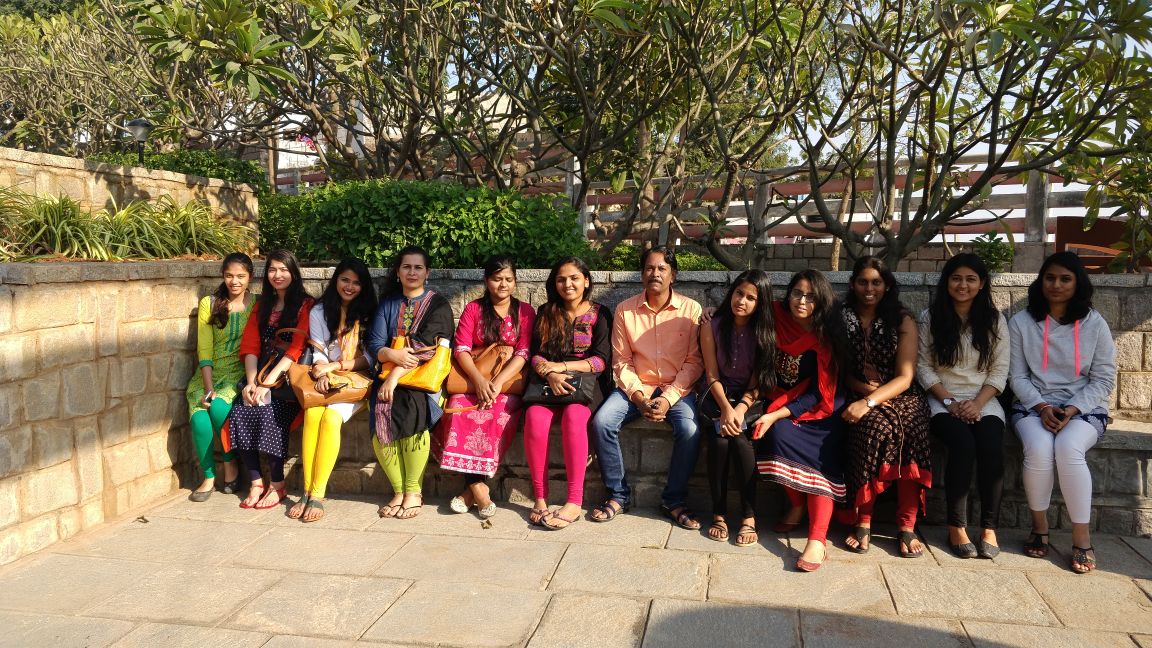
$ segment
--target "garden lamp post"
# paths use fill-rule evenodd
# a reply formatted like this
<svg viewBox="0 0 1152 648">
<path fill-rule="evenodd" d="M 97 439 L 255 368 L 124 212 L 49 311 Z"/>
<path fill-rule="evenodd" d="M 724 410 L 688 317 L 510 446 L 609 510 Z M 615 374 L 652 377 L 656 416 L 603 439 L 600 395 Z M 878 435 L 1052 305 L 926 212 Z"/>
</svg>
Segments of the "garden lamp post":
<svg viewBox="0 0 1152 648">
<path fill-rule="evenodd" d="M 138 161 L 138 166 L 144 166 L 144 155 L 145 143 L 154 126 L 148 119 L 137 118 L 127 122 L 126 127 L 131 134 L 137 145 Z"/>
</svg>

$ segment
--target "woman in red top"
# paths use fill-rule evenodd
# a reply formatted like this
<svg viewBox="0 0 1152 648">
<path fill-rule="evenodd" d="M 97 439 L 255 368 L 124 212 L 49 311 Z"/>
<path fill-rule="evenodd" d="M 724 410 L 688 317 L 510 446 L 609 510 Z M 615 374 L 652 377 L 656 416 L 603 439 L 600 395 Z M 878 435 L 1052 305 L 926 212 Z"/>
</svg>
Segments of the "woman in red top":
<svg viewBox="0 0 1152 648">
<path fill-rule="evenodd" d="M 231 447 L 235 449 L 249 472 L 251 485 L 248 496 L 239 504 L 243 508 L 269 509 L 277 507 L 285 496 L 284 462 L 287 452 L 289 430 L 295 425 L 301 409 L 286 379 L 276 388 L 277 381 L 300 356 L 308 338 L 309 313 L 314 301 L 306 292 L 297 260 L 291 252 L 279 250 L 270 253 L 265 264 L 261 295 L 247 323 L 239 350 L 239 356 L 244 365 L 246 380 L 239 399 L 233 406 L 228 419 Z M 261 454 L 270 465 L 270 484 L 265 488 L 260 467 Z M 273 367 L 258 381 L 258 373 L 268 362 L 275 360 Z M 276 335 L 278 331 L 290 328 L 298 331 Z"/>
</svg>

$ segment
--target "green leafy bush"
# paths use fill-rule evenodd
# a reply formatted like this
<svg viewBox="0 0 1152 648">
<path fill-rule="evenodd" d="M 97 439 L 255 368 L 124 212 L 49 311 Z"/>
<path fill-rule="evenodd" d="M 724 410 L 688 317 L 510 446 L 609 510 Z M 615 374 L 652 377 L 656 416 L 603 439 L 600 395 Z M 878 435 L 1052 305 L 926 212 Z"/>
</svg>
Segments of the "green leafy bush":
<svg viewBox="0 0 1152 648">
<path fill-rule="evenodd" d="M 1000 273 L 1010 268 L 1014 258 L 1014 248 L 1011 242 L 1001 239 L 997 233 L 990 231 L 975 238 L 972 242 L 973 252 L 985 263 L 990 273 Z"/>
<path fill-rule="evenodd" d="M 13 189 L 2 189 L 0 193 L 0 261 L 22 261 L 58 257 L 97 260 L 148 259 L 194 256 L 221 257 L 233 251 L 249 249 L 252 233 L 245 227 L 215 218 L 208 206 L 201 202 L 193 201 L 181 206 L 165 195 L 154 203 L 136 202 L 117 210 L 86 211 L 73 199 L 66 197 L 37 198 Z"/>
<path fill-rule="evenodd" d="M 601 263 L 599 269 L 606 270 L 614 270 L 635 271 L 639 270 L 640 248 L 629 244 L 621 244 L 615 248 L 610 256 Z M 725 266 L 710 255 L 686 251 L 676 250 L 675 254 L 679 271 L 695 271 L 728 270 Z"/>
<path fill-rule="evenodd" d="M 287 243 L 295 234 L 290 222 L 300 223 L 296 250 L 302 259 L 317 261 L 356 256 L 373 266 L 386 266 L 397 251 L 408 245 L 420 245 L 429 251 L 438 267 L 470 268 L 479 266 L 488 256 L 500 253 L 513 254 L 522 267 L 546 267 L 564 255 L 590 256 L 586 240 L 577 233 L 577 214 L 568 207 L 557 207 L 550 197 L 527 197 L 512 191 L 498 191 L 483 187 L 467 188 L 455 183 L 407 181 L 370 180 L 327 184 L 309 195 L 276 198 L 270 211 L 262 207 L 262 229 L 271 213 L 275 239 L 262 235 L 262 243 Z"/>
<path fill-rule="evenodd" d="M 208 149 L 183 149 L 170 152 L 145 154 L 145 168 L 200 176 L 234 182 L 251 184 L 258 192 L 267 192 L 268 184 L 265 172 L 257 162 L 249 160 L 241 160 L 230 152 Z M 90 155 L 85 160 L 96 162 L 128 166 L 136 166 L 138 155 L 134 152 L 103 152 Z"/>
<path fill-rule="evenodd" d="M 265 254 L 278 249 L 300 251 L 301 232 L 304 226 L 310 219 L 314 208 L 316 192 L 299 195 L 278 194 L 269 192 L 260 197 L 258 248 Z"/>
</svg>

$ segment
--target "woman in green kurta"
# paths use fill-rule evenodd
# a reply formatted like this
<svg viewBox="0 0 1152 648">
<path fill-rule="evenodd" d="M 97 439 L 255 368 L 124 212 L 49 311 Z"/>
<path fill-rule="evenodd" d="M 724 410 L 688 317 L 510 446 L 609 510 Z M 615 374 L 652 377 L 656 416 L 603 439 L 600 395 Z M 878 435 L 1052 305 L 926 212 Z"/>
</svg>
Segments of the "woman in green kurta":
<svg viewBox="0 0 1152 648">
<path fill-rule="evenodd" d="M 244 375 L 244 369 L 239 359 L 238 349 L 243 332 L 254 303 L 247 291 L 253 268 L 252 259 L 242 252 L 227 255 L 222 264 L 222 282 L 213 294 L 200 299 L 198 311 L 197 344 L 199 379 L 193 377 L 186 390 L 189 408 L 191 433 L 200 465 L 205 479 L 190 495 L 191 501 L 205 502 L 214 490 L 215 470 L 213 443 L 227 419 L 237 393 L 237 384 Z M 225 473 L 224 493 L 237 491 L 238 468 L 232 452 L 223 454 Z"/>
</svg>

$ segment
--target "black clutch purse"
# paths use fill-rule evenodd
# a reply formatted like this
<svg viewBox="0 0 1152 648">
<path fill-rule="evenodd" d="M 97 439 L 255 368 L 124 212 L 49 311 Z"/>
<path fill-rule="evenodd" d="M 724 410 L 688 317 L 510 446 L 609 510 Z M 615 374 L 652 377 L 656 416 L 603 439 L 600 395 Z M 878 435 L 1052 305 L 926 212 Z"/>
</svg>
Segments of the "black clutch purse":
<svg viewBox="0 0 1152 648">
<path fill-rule="evenodd" d="M 597 375 L 590 372 L 567 372 L 565 381 L 574 388 L 574 392 L 567 394 L 557 394 L 553 392 L 548 382 L 534 373 L 532 373 L 523 397 L 524 402 L 552 405 L 571 404 L 588 404 L 592 402 L 595 392 Z"/>
</svg>

